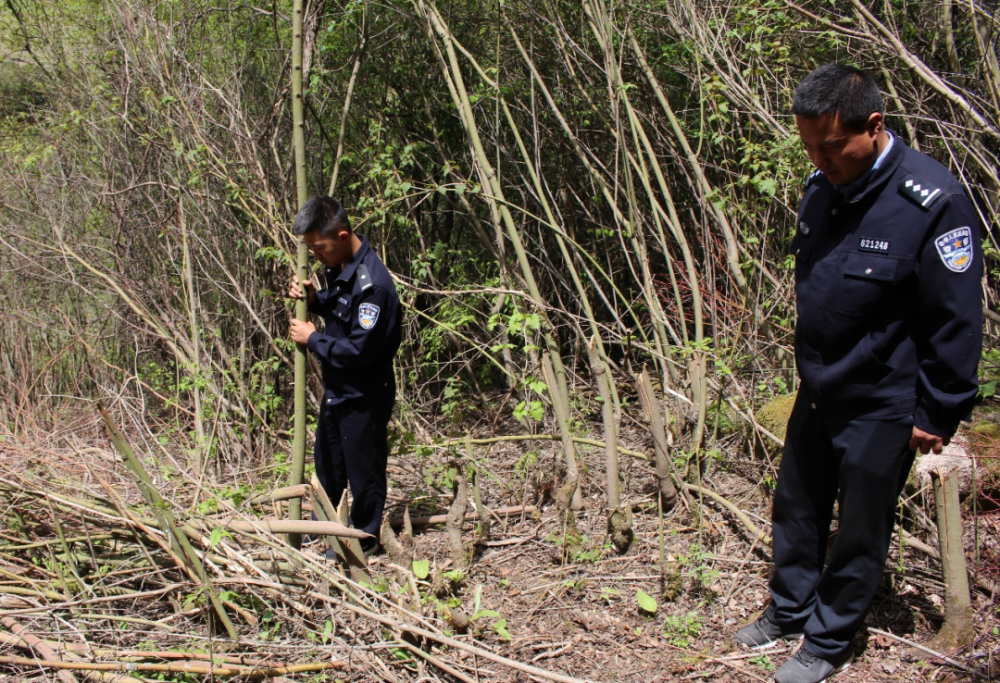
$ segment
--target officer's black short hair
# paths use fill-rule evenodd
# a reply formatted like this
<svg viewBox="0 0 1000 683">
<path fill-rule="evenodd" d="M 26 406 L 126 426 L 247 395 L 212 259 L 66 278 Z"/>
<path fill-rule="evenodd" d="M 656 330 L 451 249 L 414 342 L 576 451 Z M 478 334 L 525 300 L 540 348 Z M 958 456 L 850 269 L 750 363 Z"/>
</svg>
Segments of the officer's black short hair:
<svg viewBox="0 0 1000 683">
<path fill-rule="evenodd" d="M 792 109 L 794 115 L 809 118 L 815 118 L 832 114 L 838 115 L 842 125 L 853 132 L 863 132 L 870 116 L 874 112 L 883 113 L 882 96 L 877 84 L 871 76 L 858 68 L 832 63 L 819 67 L 808 74 L 795 91 Z"/>
<path fill-rule="evenodd" d="M 322 237 L 329 237 L 341 230 L 351 231 L 351 226 L 346 211 L 339 201 L 330 197 L 313 197 L 304 204 L 296 216 L 293 226 L 294 234 L 300 236 L 317 230 Z"/>
</svg>

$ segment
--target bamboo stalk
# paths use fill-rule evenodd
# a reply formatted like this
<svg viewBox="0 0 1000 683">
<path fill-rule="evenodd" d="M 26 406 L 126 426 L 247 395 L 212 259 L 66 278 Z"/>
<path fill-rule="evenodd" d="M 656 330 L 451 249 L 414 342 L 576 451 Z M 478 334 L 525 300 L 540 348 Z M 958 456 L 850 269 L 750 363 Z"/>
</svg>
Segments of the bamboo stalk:
<svg viewBox="0 0 1000 683">
<path fill-rule="evenodd" d="M 226 667 L 206 666 L 190 664 L 159 664 L 128 662 L 105 662 L 99 663 L 77 662 L 68 662 L 57 660 L 46 660 L 7 656 L 0 656 L 0 663 L 32 667 L 52 668 L 63 671 L 114 672 L 160 672 L 229 677 L 238 676 L 243 679 L 251 680 L 295 674 L 344 669 L 347 665 L 342 662 L 318 663 L 276 667 L 234 668 L 230 665 Z M 70 681 L 76 682 L 76 678 L 70 677 Z"/>
<path fill-rule="evenodd" d="M 613 510 L 617 510 L 621 501 L 621 482 L 618 458 L 618 438 L 610 389 L 609 369 L 600 354 L 597 344 L 597 339 L 592 337 L 589 344 L 591 372 L 597 385 L 602 404 L 602 414 L 605 442 L 605 459 L 607 490 L 607 507 Z"/>
<path fill-rule="evenodd" d="M 468 501 L 468 490 L 467 481 L 462 463 L 456 461 L 451 464 L 455 469 L 454 483 L 452 487 L 454 496 L 452 504 L 446 516 L 446 527 L 449 540 L 452 561 L 455 567 L 462 570 L 466 569 L 469 565 L 470 558 L 464 547 L 462 536 L 462 528 L 465 520 Z"/>
<path fill-rule="evenodd" d="M 670 457 L 668 432 L 656 401 L 648 371 L 644 367 L 642 372 L 636 379 L 640 400 L 650 422 L 650 431 L 652 435 L 654 444 L 654 459 L 656 474 L 659 481 L 659 492 L 664 510 L 668 511 L 672 509 L 676 501 L 677 493 L 672 481 L 673 465 Z"/>
<path fill-rule="evenodd" d="M 447 514 L 414 517 L 410 519 L 411 526 L 427 526 L 441 524 L 445 524 L 449 518 Z M 491 511 L 493 515 L 510 515 L 531 514 L 537 511 L 537 507 L 528 505 L 526 506 L 514 506 L 497 508 Z M 465 515 L 464 521 L 476 521 L 479 517 L 479 512 L 475 513 L 469 513 Z M 403 519 L 391 521 L 393 526 L 406 528 Z"/>
<path fill-rule="evenodd" d="M 368 538 L 372 536 L 364 531 L 348 527 L 338 522 L 330 521 L 296 520 L 261 520 L 257 521 L 241 520 L 233 520 L 224 525 L 227 528 L 243 532 L 251 532 L 281 534 L 309 534 L 331 536 L 356 539 Z"/>
<path fill-rule="evenodd" d="M 183 564 L 190 566 L 206 593 L 220 621 L 233 641 L 238 641 L 239 635 L 229 618 L 221 601 L 211 585 L 203 564 L 192 546 L 186 533 L 176 522 L 166 503 L 154 487 L 137 456 L 116 427 L 102 405 L 98 403 L 98 409 L 103 419 L 109 435 L 119 453 L 123 456 L 129 469 L 132 473 L 144 497 L 156 516 L 160 518 L 162 526 L 161 530 L 170 532 L 171 540 L 179 546 L 180 552 L 177 559 L 186 560 Z"/>
<path fill-rule="evenodd" d="M 362 27 L 359 37 L 359 43 L 348 83 L 340 119 L 340 126 L 338 134 L 338 141 L 334 159 L 334 165 L 329 186 L 328 195 L 333 196 L 336 189 L 343 150 L 349 113 L 358 74 L 364 59 L 367 40 L 366 32 L 367 6 L 367 1 L 363 9 Z"/>
<path fill-rule="evenodd" d="M 245 502 L 249 505 L 255 505 L 267 502 L 274 502 L 287 500 L 304 497 L 310 489 L 309 485 L 303 484 L 283 487 L 274 490 L 268 493 L 264 493 L 249 499 Z"/>
<path fill-rule="evenodd" d="M 292 97 L 293 143 L 295 162 L 295 175 L 298 210 L 308 201 L 307 175 L 305 149 L 302 68 L 303 44 L 303 0 L 293 0 L 291 57 L 292 61 L 291 84 Z M 307 361 L 306 346 L 297 343 L 295 353 L 294 378 L 294 408 L 292 462 L 289 482 L 291 486 L 301 485 L 303 481 L 306 443 L 306 377 Z M 304 282 L 309 278 L 308 265 L 308 249 L 302 237 L 297 240 L 296 268 L 299 281 Z M 289 517 L 293 522 L 301 519 L 301 498 L 292 498 L 289 505 Z M 308 319 L 307 300 L 303 298 L 295 303 L 295 317 L 302 322 Z M 297 549 L 301 546 L 301 533 L 293 532 L 288 535 L 288 543 Z"/>
<path fill-rule="evenodd" d="M 455 41 L 444 19 L 433 5 L 421 0 L 412 0 L 415 8 L 425 20 L 428 37 L 433 38 L 434 32 L 443 40 L 448 61 L 444 59 L 436 40 L 432 44 L 469 141 L 471 150 L 475 159 L 483 187 L 490 190 L 482 196 L 489 207 L 498 231 L 501 222 L 514 248 L 521 273 L 543 325 L 542 336 L 550 356 L 553 370 L 552 382 L 549 386 L 553 401 L 562 401 L 565 406 L 569 406 L 568 385 L 558 342 L 547 314 L 547 305 L 541 294 L 520 234 L 513 220 L 498 174 L 483 146 L 478 130 L 471 101 L 467 92 L 456 52 Z M 567 422 L 560 421 L 560 430 L 564 435 L 564 454 L 568 462 L 576 459 Z M 581 500 L 574 495 L 575 505 Z"/>
</svg>

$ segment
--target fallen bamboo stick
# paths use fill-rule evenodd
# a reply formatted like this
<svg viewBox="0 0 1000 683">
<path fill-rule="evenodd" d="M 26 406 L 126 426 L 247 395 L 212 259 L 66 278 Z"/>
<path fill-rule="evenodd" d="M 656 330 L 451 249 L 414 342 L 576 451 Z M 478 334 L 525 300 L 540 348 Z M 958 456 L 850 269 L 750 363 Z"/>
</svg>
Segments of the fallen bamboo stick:
<svg viewBox="0 0 1000 683">
<path fill-rule="evenodd" d="M 531 514 L 538 509 L 534 506 L 513 506 L 509 507 L 498 508 L 490 511 L 493 515 Z M 435 515 L 411 518 L 411 524 L 414 526 L 426 526 L 438 524 L 443 524 L 447 522 L 447 514 Z M 465 521 L 477 521 L 480 513 L 474 512 L 465 515 Z M 392 527 L 403 527 L 403 519 L 392 520 Z"/>
<path fill-rule="evenodd" d="M 980 679 L 988 681 L 992 679 L 952 658 L 949 657 L 944 654 L 910 640 L 880 629 L 869 627 L 866 629 L 871 633 L 887 637 L 931 655 L 934 659 L 938 659 L 950 666 L 959 670 L 970 674 Z"/>
<path fill-rule="evenodd" d="M 292 533 L 333 536 L 360 539 L 372 537 L 371 535 L 363 531 L 351 528 L 337 522 L 330 522 L 306 520 L 297 521 L 272 519 L 255 521 L 243 520 L 234 520 L 220 526 L 229 529 L 246 533 L 256 532 L 261 533 L 284 534 Z"/>
<path fill-rule="evenodd" d="M 210 579 L 199 556 L 193 548 L 186 532 L 178 525 L 174 516 L 153 484 L 141 462 L 127 441 L 117 428 L 102 405 L 98 402 L 97 407 L 104 422 L 109 436 L 127 466 L 147 503 L 161 523 L 161 531 L 169 531 L 171 540 L 169 549 L 176 550 L 176 559 L 181 560 L 181 566 L 186 565 L 205 591 L 217 617 L 227 632 L 231 641 L 239 641 L 239 634 L 229 618 L 216 591 L 212 588 Z"/>
<path fill-rule="evenodd" d="M 20 646 L 28 649 L 34 653 L 47 658 L 52 658 L 56 657 L 54 650 L 46 643 L 41 639 L 27 631 L 23 626 L 10 617 L 1 617 L 0 621 L 15 637 L 19 638 L 22 644 Z M 65 683 L 77 683 L 77 679 L 68 671 L 61 671 L 57 673 L 57 677 Z"/>
<path fill-rule="evenodd" d="M 308 492 L 309 486 L 305 484 L 282 487 L 267 493 L 264 493 L 254 496 L 245 502 L 250 505 L 255 505 L 263 503 L 289 500 L 295 498 L 301 498 Z"/>
<path fill-rule="evenodd" d="M 182 587 L 189 588 L 190 584 L 174 583 L 159 589 L 144 592 L 84 599 L 75 601 L 51 603 L 41 606 L 0 611 L 0 616 L 10 616 L 22 614 L 63 610 L 72 607 L 117 601 L 132 600 L 148 597 L 159 596 Z"/>
<path fill-rule="evenodd" d="M 135 672 L 157 672 L 199 674 L 223 677 L 239 676 L 246 679 L 266 678 L 298 673 L 308 673 L 333 669 L 341 670 L 346 667 L 345 663 L 338 661 L 326 663 L 315 663 L 277 667 L 232 668 L 183 664 L 161 664 L 126 662 L 103 662 L 99 663 L 79 662 L 67 662 L 59 660 L 46 660 L 9 656 L 0 656 L 0 664 L 7 664 L 51 668 L 69 671 L 118 672 L 130 673 Z"/>
</svg>

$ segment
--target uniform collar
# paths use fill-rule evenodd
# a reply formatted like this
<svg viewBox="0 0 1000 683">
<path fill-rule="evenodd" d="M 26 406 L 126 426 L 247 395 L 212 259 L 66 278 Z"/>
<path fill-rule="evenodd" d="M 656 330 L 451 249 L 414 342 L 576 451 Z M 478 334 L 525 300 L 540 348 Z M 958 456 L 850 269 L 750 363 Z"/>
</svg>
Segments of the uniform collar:
<svg viewBox="0 0 1000 683">
<path fill-rule="evenodd" d="M 891 138 L 890 143 L 870 169 L 849 185 L 843 186 L 833 185 L 824 176 L 823 178 L 831 190 L 843 196 L 845 203 L 855 203 L 860 201 L 868 194 L 873 191 L 877 191 L 895 172 L 905 152 L 907 146 L 900 137 L 891 131 L 887 130 Z"/>
<path fill-rule="evenodd" d="M 361 240 L 361 245 L 346 264 L 343 265 L 339 273 L 336 277 L 336 281 L 348 282 L 354 275 L 358 266 L 366 255 L 369 249 L 369 243 L 366 237 L 358 235 Z"/>
</svg>

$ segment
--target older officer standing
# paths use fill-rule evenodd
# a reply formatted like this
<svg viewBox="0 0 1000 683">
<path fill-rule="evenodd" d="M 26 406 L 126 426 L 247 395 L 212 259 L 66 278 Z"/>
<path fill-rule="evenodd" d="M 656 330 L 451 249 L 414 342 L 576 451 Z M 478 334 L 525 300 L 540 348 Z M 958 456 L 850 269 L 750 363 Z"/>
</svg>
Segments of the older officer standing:
<svg viewBox="0 0 1000 683">
<path fill-rule="evenodd" d="M 331 500 L 336 504 L 349 484 L 353 497 L 350 515 L 352 526 L 376 536 L 361 542 L 366 555 L 378 548 L 378 536 L 387 494 L 387 428 L 395 398 L 395 381 L 392 364 L 401 341 L 400 303 L 391 276 L 366 238 L 353 233 L 346 211 L 336 199 L 316 196 L 305 203 L 294 221 L 294 234 L 301 235 L 323 266 L 328 289 L 317 291 L 311 280 L 300 284 L 294 275 L 289 294 L 293 299 L 308 295 L 309 311 L 325 318 L 324 332 L 320 333 L 312 323 L 292 319 L 290 336 L 295 343 L 306 344 L 321 362 L 325 390 L 318 419 L 314 452 L 317 476 Z"/>
<path fill-rule="evenodd" d="M 806 638 L 798 653 L 775 673 L 777 683 L 819 683 L 853 662 L 851 642 L 873 598 L 885 566 L 898 496 L 918 450 L 940 452 L 974 405 L 982 335 L 980 224 L 977 212 L 959 182 L 939 162 L 913 150 L 884 127 L 881 96 L 874 79 L 858 69 L 830 63 L 810 73 L 794 93 L 793 111 L 804 148 L 818 170 L 808 178 L 791 247 L 795 257 L 797 315 L 795 350 L 801 384 L 789 423 L 773 506 L 774 574 L 770 584 L 772 602 L 762 616 L 736 634 L 739 645 L 762 649 L 785 639 Z M 834 502 L 839 501 L 839 529 L 830 551 L 826 553 Z"/>
</svg>

